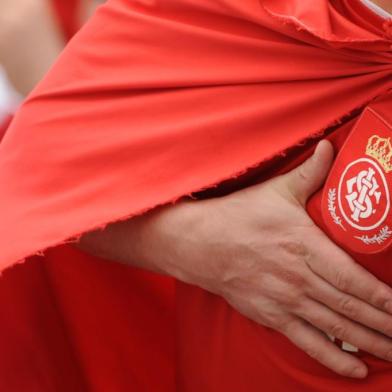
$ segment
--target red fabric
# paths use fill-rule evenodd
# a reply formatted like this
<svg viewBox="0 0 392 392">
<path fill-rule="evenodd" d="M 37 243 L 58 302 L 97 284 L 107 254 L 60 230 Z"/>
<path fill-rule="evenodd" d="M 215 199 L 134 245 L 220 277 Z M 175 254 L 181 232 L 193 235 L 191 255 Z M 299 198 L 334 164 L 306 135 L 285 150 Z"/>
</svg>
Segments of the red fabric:
<svg viewBox="0 0 392 392">
<path fill-rule="evenodd" d="M 1 141 L 11 121 L 12 117 L 13 116 L 8 116 L 5 118 L 0 119 L 0 141 Z"/>
<path fill-rule="evenodd" d="M 387 22 L 381 16 L 377 14 L 367 6 L 360 1 L 356 0 L 342 0 L 342 5 L 355 21 L 357 23 L 372 31 L 373 31 L 382 35 L 388 32 L 383 30 L 383 24 Z"/>
<path fill-rule="evenodd" d="M 60 23 L 64 35 L 67 40 L 71 38 L 76 32 L 80 28 L 80 23 L 78 19 L 78 13 L 80 5 L 80 0 L 51 0 L 55 11 Z"/>
<path fill-rule="evenodd" d="M 113 264 L 89 257 L 68 246 L 62 246 L 49 251 L 45 257 L 33 257 L 26 263 L 4 272 L 0 284 L 0 341 L 2 353 L 0 360 L 0 391 L 28 392 L 143 391 L 172 391 L 174 387 L 173 364 L 173 310 L 170 305 L 174 287 L 171 282 L 142 271 L 131 269 L 119 264 Z"/>
<path fill-rule="evenodd" d="M 7 328 L 2 347 L 9 371 L 0 368 L 3 390 L 20 390 L 18 373 L 23 372 L 26 390 L 75 391 L 75 385 L 93 391 L 173 391 L 175 379 L 179 391 L 320 391 L 345 391 L 350 389 L 384 391 L 392 368 L 370 357 L 371 373 L 367 381 L 357 382 L 336 376 L 313 361 L 278 334 L 247 321 L 217 297 L 180 283 L 175 293 L 172 281 L 89 257 L 61 243 L 107 223 L 132 216 L 232 178 L 253 167 L 246 176 L 224 183 L 228 188 L 216 188 L 219 194 L 254 180 L 265 179 L 302 161 L 316 139 L 330 132 L 338 146 L 351 127 L 350 119 L 368 102 L 392 88 L 391 37 L 363 27 L 333 1 L 290 0 L 153 1 L 110 0 L 63 53 L 56 65 L 19 111 L 0 147 L 0 262 L 2 270 L 41 251 L 44 255 L 35 260 L 39 268 L 37 281 L 25 283 L 28 274 L 1 300 L 8 304 L 14 296 L 21 300 L 1 328 Z M 315 219 L 320 214 L 316 196 L 309 210 Z M 377 271 L 389 282 L 384 263 L 376 266 Z M 176 352 L 174 356 L 174 302 L 176 302 Z M 198 197 L 211 197 L 213 191 L 198 193 Z M 46 342 L 42 332 L 52 329 Z M 28 364 L 23 353 L 30 352 Z"/>
</svg>

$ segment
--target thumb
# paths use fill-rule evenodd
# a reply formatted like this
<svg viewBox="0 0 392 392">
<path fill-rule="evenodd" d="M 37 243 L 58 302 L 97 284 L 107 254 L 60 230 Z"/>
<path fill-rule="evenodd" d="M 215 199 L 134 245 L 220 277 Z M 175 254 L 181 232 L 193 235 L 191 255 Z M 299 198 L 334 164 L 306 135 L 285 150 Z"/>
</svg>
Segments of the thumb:
<svg viewBox="0 0 392 392">
<path fill-rule="evenodd" d="M 300 165 L 283 176 L 290 191 L 297 200 L 304 206 L 310 196 L 322 186 L 326 178 L 332 164 L 334 156 L 334 152 L 332 144 L 326 140 L 322 140 L 317 146 L 312 156 Z"/>
</svg>

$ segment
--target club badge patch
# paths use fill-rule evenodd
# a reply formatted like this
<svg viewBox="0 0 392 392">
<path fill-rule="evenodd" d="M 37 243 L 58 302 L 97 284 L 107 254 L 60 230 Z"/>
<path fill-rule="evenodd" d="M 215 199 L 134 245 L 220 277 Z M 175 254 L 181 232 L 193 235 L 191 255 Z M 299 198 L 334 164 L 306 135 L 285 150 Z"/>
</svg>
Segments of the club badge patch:
<svg viewBox="0 0 392 392">
<path fill-rule="evenodd" d="M 368 108 L 361 117 L 345 142 L 334 163 L 324 187 L 322 201 L 322 210 L 323 218 L 331 235 L 336 242 L 358 253 L 368 254 L 384 251 L 392 242 L 392 225 L 391 206 L 392 184 L 392 130 L 387 123 L 376 113 Z"/>
</svg>

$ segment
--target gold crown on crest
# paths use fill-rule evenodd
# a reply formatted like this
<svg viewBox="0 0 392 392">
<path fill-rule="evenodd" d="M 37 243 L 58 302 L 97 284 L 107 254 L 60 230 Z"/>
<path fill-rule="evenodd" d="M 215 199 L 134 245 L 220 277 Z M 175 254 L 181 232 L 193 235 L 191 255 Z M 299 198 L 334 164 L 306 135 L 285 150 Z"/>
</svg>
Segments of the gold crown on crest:
<svg viewBox="0 0 392 392">
<path fill-rule="evenodd" d="M 392 146 L 389 138 L 382 138 L 374 134 L 373 136 L 369 138 L 368 143 L 366 149 L 366 154 L 371 157 L 378 161 L 387 174 L 392 170 Z"/>
</svg>

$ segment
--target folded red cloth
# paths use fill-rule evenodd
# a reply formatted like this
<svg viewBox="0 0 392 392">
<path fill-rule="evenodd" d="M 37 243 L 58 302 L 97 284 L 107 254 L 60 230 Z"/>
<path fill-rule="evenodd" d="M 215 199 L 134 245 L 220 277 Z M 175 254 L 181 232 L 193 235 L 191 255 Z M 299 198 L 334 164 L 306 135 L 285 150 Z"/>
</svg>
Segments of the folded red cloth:
<svg viewBox="0 0 392 392">
<path fill-rule="evenodd" d="M 76 33 L 80 26 L 79 13 L 78 15 L 81 2 L 80 0 L 51 0 L 52 3 L 60 24 L 64 37 L 68 40 Z"/>
<path fill-rule="evenodd" d="M 9 115 L 4 118 L 0 119 L 0 142 L 4 136 L 5 133 L 11 121 L 12 117 L 13 116 Z"/>
<path fill-rule="evenodd" d="M 362 383 L 338 377 L 298 350 L 280 335 L 251 323 L 214 296 L 189 286 L 179 284 L 175 293 L 171 281 L 143 274 L 91 258 L 62 243 L 110 222 L 128 218 L 231 179 L 237 187 L 244 172 L 262 180 L 302 162 L 317 139 L 329 135 L 338 149 L 352 127 L 351 121 L 369 102 L 392 89 L 392 39 L 382 25 L 376 31 L 356 22 L 340 1 L 300 0 L 140 1 L 110 0 L 70 44 L 52 70 L 19 111 L 0 147 L 0 264 L 3 269 L 31 256 L 41 254 L 36 281 L 23 285 L 26 275 L 14 287 L 20 299 L 0 334 L 4 363 L 0 386 L 9 391 L 20 381 L 16 368 L 35 390 L 73 391 L 76 385 L 98 391 L 167 391 L 176 387 L 182 391 L 295 391 L 360 390 L 384 391 L 392 367 L 368 356 L 371 377 Z M 359 259 L 373 272 L 389 279 L 387 263 L 372 265 Z M 314 196 L 308 210 L 316 220 L 321 214 L 320 196 Z M 178 323 L 174 351 L 173 324 Z M 45 290 L 32 290 L 34 285 L 45 285 Z M 42 333 L 52 331 L 46 343 Z M 61 370 L 67 375 L 58 382 Z M 30 361 L 22 355 L 28 350 Z M 176 302 L 176 319 L 172 313 Z"/>
</svg>

